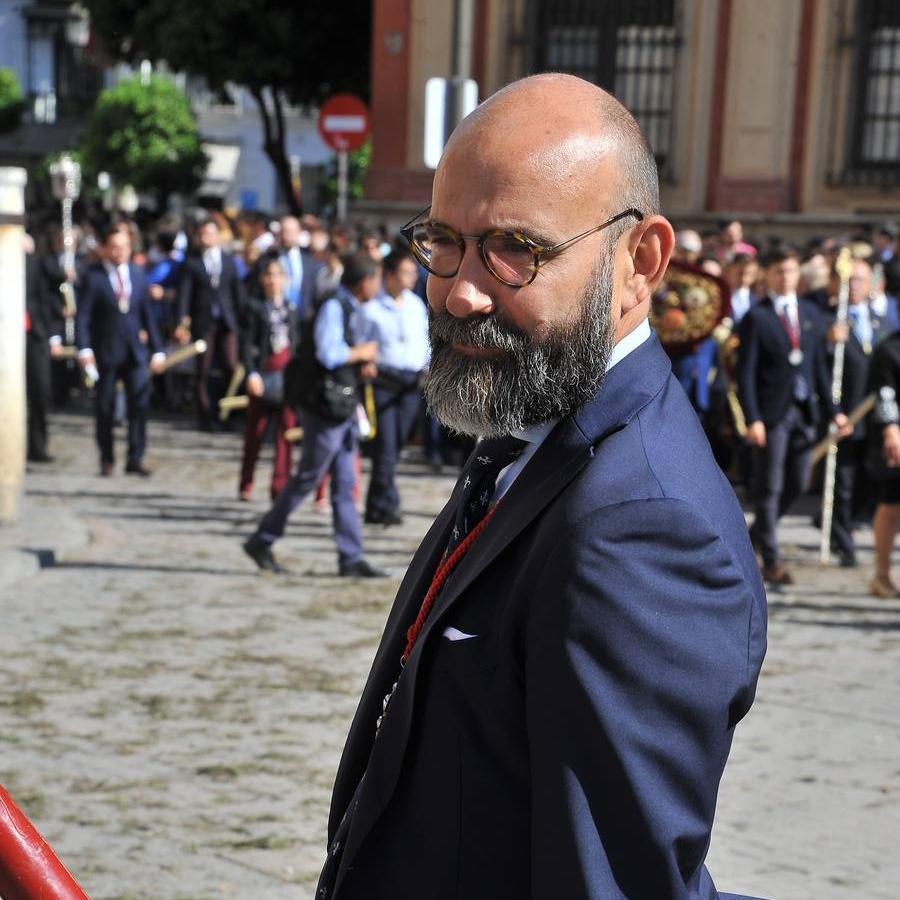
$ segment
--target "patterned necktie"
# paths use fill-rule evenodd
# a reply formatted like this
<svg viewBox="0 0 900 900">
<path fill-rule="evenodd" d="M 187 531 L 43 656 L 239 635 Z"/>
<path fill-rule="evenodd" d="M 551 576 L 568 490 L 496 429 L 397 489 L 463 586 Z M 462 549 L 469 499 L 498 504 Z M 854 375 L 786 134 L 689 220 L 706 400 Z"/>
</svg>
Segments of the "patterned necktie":
<svg viewBox="0 0 900 900">
<path fill-rule="evenodd" d="M 528 442 L 511 436 L 485 439 L 475 447 L 474 456 L 465 473 L 462 492 L 456 511 L 454 525 L 444 556 L 448 557 L 464 538 L 486 515 L 495 492 L 497 478 L 501 470 L 515 461 L 521 454 Z"/>
<path fill-rule="evenodd" d="M 116 286 L 116 293 L 119 310 L 123 314 L 129 313 L 129 294 L 126 288 L 125 281 L 120 267 L 116 267 L 115 272 L 117 285 Z"/>
</svg>

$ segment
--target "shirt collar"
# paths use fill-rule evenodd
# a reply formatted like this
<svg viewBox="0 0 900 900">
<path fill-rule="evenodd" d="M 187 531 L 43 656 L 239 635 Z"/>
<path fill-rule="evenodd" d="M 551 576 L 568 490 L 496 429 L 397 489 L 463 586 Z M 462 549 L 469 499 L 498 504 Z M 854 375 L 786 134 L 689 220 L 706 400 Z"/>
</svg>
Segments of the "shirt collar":
<svg viewBox="0 0 900 900">
<path fill-rule="evenodd" d="M 651 337 L 652 333 L 648 318 L 644 319 L 635 329 L 621 339 L 614 347 L 606 369 L 607 373 L 617 364 Z"/>
</svg>

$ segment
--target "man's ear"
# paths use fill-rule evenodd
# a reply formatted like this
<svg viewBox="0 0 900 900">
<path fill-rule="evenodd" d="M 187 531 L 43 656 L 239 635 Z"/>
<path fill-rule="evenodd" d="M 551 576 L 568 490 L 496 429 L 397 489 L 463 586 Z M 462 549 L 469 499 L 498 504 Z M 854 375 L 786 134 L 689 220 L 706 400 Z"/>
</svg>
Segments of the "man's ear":
<svg viewBox="0 0 900 900">
<path fill-rule="evenodd" d="M 628 247 L 632 262 L 632 273 L 629 279 L 634 306 L 640 304 L 648 300 L 663 279 L 674 248 L 675 236 L 674 231 L 668 220 L 658 214 L 646 218 L 632 231 Z"/>
</svg>

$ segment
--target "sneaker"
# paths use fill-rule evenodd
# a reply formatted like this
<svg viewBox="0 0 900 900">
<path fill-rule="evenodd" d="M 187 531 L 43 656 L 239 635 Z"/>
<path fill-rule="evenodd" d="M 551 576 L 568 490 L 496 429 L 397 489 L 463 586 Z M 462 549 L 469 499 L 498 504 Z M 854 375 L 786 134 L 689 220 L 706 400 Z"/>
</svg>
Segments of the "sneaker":
<svg viewBox="0 0 900 900">
<path fill-rule="evenodd" d="M 245 552 L 257 565 L 261 570 L 279 574 L 287 572 L 287 570 L 276 561 L 271 550 L 271 545 L 254 535 L 244 542 L 242 546 Z"/>
<path fill-rule="evenodd" d="M 388 573 L 371 565 L 366 559 L 362 558 L 352 563 L 341 563 L 339 569 L 339 575 L 343 577 L 372 578 L 379 578 L 388 577 Z"/>
</svg>

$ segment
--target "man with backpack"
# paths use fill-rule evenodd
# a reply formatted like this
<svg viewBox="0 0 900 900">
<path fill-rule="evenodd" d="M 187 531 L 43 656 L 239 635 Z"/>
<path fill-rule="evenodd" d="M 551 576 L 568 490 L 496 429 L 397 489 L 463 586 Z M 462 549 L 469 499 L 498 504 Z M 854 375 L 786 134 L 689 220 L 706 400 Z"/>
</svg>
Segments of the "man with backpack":
<svg viewBox="0 0 900 900">
<path fill-rule="evenodd" d="M 340 575 L 351 577 L 383 577 L 385 573 L 371 565 L 363 556 L 360 518 L 353 499 L 356 476 L 354 461 L 357 445 L 357 411 L 359 378 L 374 375 L 377 343 L 369 338 L 367 324 L 360 314 L 362 304 L 372 299 L 380 289 L 379 265 L 366 253 L 357 253 L 345 260 L 341 284 L 335 296 L 325 301 L 302 332 L 295 360 L 298 373 L 300 420 L 304 431 L 303 448 L 297 471 L 284 488 L 253 534 L 243 545 L 245 551 L 261 569 L 277 573 L 285 571 L 272 554 L 272 545 L 283 535 L 289 515 L 317 485 L 326 472 L 330 472 L 334 528 Z M 286 371 L 286 401 L 291 403 L 290 377 Z"/>
</svg>

